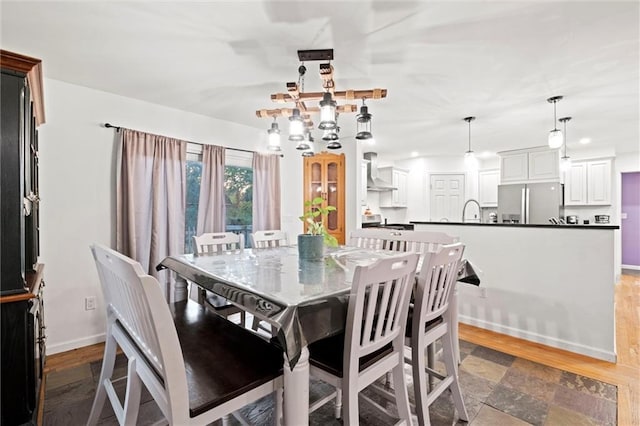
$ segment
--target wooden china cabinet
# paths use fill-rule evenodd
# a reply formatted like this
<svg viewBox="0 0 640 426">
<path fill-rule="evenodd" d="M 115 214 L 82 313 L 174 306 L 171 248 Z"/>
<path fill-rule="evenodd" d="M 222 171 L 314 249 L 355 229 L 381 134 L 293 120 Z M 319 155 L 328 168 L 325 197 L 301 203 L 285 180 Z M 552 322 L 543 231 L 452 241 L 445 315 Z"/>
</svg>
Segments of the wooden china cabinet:
<svg viewBox="0 0 640 426">
<path fill-rule="evenodd" d="M 323 219 L 325 227 L 329 233 L 335 237 L 341 245 L 345 243 L 345 158 L 344 154 L 334 154 L 323 152 L 310 157 L 304 157 L 304 202 L 311 200 L 319 196 L 324 199 L 323 206 L 333 206 L 337 209 L 331 212 L 327 217 Z"/>
<path fill-rule="evenodd" d="M 1 137 L 0 142 L 0 202 L 1 208 L 0 245 L 0 345 L 1 355 L 0 384 L 1 392 L 0 425 L 6 426 L 28 424 L 36 424 L 44 387 L 43 373 L 45 357 L 44 312 L 43 294 L 44 284 L 43 275 L 44 265 L 38 263 L 39 247 L 39 203 L 38 126 L 44 122 L 41 63 L 38 59 L 0 50 L 1 79 L 0 84 Z"/>
</svg>

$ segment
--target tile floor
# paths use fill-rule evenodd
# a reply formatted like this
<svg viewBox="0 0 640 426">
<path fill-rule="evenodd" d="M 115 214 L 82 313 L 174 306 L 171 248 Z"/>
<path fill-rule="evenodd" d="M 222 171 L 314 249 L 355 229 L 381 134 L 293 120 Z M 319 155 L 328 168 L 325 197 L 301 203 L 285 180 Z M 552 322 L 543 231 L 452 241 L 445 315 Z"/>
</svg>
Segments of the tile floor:
<svg viewBox="0 0 640 426">
<path fill-rule="evenodd" d="M 615 386 L 545 366 L 476 345 L 461 341 L 461 352 L 462 362 L 459 375 L 471 426 L 515 425 L 616 425 L 616 410 L 617 390 Z M 83 425 L 87 420 L 100 371 L 100 361 L 49 374 L 47 378 L 44 412 L 44 425 Z M 457 417 L 449 393 L 444 393 L 430 408 L 431 424 L 436 425 L 453 425 Z M 271 424 L 272 398 L 264 398 L 242 412 L 257 425 Z M 159 410 L 147 392 L 143 396 L 139 419 L 141 425 L 153 424 L 162 418 Z M 341 425 L 333 416 L 333 405 L 329 403 L 311 415 L 310 421 L 312 425 Z M 362 404 L 360 424 L 364 426 L 382 424 L 378 414 Z M 100 425 L 117 424 L 111 408 L 107 403 L 102 413 Z M 314 382 L 311 387 L 311 398 L 330 392 L 330 387 L 320 382 Z M 119 358 L 117 372 L 126 372 L 125 358 Z M 124 389 L 124 383 L 116 388 Z M 233 418 L 231 424 L 238 424 Z"/>
</svg>

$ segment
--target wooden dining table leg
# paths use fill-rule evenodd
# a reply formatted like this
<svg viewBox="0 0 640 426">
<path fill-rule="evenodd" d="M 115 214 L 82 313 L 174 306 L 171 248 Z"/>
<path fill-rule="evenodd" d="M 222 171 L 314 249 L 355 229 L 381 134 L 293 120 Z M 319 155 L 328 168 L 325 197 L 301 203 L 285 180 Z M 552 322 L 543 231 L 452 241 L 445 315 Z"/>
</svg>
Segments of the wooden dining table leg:
<svg viewBox="0 0 640 426">
<path fill-rule="evenodd" d="M 295 426 L 307 426 L 309 423 L 309 383 L 310 379 L 309 370 L 309 352 L 306 346 L 302 347 L 300 358 L 292 371 L 288 364 L 288 360 L 285 354 L 284 381 L 284 425 Z"/>
</svg>

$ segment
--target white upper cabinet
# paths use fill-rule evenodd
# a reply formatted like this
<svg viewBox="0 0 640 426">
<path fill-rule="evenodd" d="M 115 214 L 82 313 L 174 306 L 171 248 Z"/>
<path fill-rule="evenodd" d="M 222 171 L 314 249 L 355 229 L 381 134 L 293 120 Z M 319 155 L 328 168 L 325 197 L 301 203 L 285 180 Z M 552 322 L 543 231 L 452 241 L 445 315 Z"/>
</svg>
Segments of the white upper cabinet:
<svg viewBox="0 0 640 426">
<path fill-rule="evenodd" d="M 572 162 L 570 169 L 565 172 L 565 185 L 564 189 L 565 193 L 565 205 L 587 205 L 587 166 L 586 162 Z"/>
<path fill-rule="evenodd" d="M 559 150 L 542 147 L 523 150 L 508 151 L 499 153 L 500 157 L 500 183 L 523 183 L 533 181 L 537 182 L 558 180 L 560 178 L 559 165 Z"/>
<path fill-rule="evenodd" d="M 517 182 L 528 180 L 528 153 L 519 153 L 517 154 L 502 155 L 500 159 L 500 173 L 501 171 L 500 179 L 502 183 Z"/>
<path fill-rule="evenodd" d="M 611 205 L 611 159 L 602 159 L 600 160 L 594 160 L 573 162 L 570 169 L 565 173 L 565 205 Z"/>
<path fill-rule="evenodd" d="M 379 167 L 378 169 L 380 178 L 392 183 L 393 186 L 398 189 L 388 191 L 380 192 L 380 207 L 395 208 L 407 208 L 408 190 L 408 172 L 409 171 L 392 167 Z"/>
<path fill-rule="evenodd" d="M 498 188 L 500 176 L 500 172 L 497 168 L 496 170 L 491 170 L 479 171 L 478 176 L 478 200 L 481 207 L 497 207 Z"/>
</svg>

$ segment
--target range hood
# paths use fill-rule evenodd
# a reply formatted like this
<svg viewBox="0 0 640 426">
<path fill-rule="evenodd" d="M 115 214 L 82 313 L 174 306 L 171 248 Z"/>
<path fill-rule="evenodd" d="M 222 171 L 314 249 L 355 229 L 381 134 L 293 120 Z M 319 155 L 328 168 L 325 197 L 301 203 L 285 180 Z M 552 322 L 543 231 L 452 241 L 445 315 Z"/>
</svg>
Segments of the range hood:
<svg viewBox="0 0 640 426">
<path fill-rule="evenodd" d="M 378 177 L 378 166 L 377 153 L 372 152 L 368 152 L 363 155 L 365 160 L 368 160 L 367 167 L 367 190 L 370 191 L 378 191 L 378 192 L 395 190 L 398 189 L 390 183 Z"/>
</svg>

